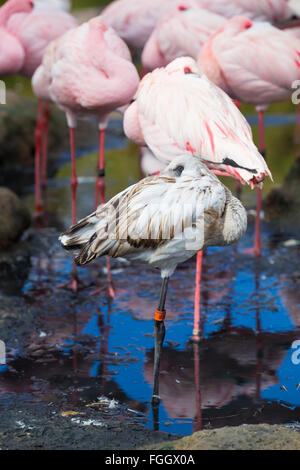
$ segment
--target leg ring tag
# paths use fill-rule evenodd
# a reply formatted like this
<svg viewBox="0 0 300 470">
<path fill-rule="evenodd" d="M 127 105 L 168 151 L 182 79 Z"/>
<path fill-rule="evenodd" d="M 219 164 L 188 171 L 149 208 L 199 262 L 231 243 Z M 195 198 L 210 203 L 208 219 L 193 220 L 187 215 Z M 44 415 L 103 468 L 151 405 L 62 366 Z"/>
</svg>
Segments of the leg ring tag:
<svg viewBox="0 0 300 470">
<path fill-rule="evenodd" d="M 156 310 L 154 318 L 156 321 L 160 321 L 160 322 L 164 321 L 166 316 L 166 312 L 165 310 L 163 311 Z"/>
</svg>

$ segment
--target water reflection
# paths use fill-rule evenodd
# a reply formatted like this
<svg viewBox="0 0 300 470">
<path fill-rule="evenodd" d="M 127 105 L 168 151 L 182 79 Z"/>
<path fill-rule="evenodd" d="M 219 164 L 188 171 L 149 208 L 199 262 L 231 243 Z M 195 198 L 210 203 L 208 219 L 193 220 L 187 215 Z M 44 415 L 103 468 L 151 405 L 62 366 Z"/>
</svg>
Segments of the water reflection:
<svg viewBox="0 0 300 470">
<path fill-rule="evenodd" d="M 195 259 L 181 265 L 171 280 L 167 308 L 167 337 L 162 359 L 160 389 L 162 400 L 159 420 L 160 430 L 186 435 L 201 428 L 259 422 L 282 423 L 298 419 L 300 406 L 299 369 L 292 361 L 292 342 L 300 338 L 299 291 L 300 274 L 298 270 L 299 250 L 282 248 L 280 237 L 275 238 L 270 226 L 263 223 L 264 258 L 259 261 L 243 256 L 243 249 L 251 244 L 253 225 L 239 245 L 231 248 L 215 248 L 207 250 L 204 263 L 201 307 L 203 339 L 199 344 L 192 344 Z M 90 296 L 96 281 L 106 283 L 104 259 L 78 271 L 89 287 L 75 296 L 71 292 L 57 291 L 56 286 L 67 280 L 72 266 L 70 258 L 63 253 L 57 241 L 57 232 L 69 225 L 70 194 L 68 182 L 69 167 L 66 163 L 50 182 L 47 194 L 49 223 L 55 230 L 38 232 L 31 242 L 32 255 L 17 283 L 0 277 L 0 289 L 5 296 L 13 295 L 21 304 L 36 309 L 36 321 L 33 331 L 27 335 L 21 351 L 8 344 L 9 358 L 8 365 L 0 370 L 0 395 L 28 394 L 36 401 L 53 402 L 63 409 L 82 407 L 96 402 L 102 395 L 119 400 L 124 405 L 139 412 L 147 425 L 153 426 L 150 405 L 153 365 L 153 316 L 160 285 L 159 274 L 143 267 L 112 261 L 112 273 L 116 288 L 116 298 L 110 304 L 105 296 Z M 128 145 L 120 131 L 121 121 L 114 121 L 112 132 L 108 134 L 108 148 L 121 150 L 108 150 L 108 198 L 136 180 L 140 175 L 137 147 Z M 294 156 L 294 150 L 290 144 L 294 136 L 293 119 L 288 115 L 279 118 L 273 114 L 267 117 L 267 144 L 270 149 L 270 164 L 278 184 L 282 181 Z M 82 179 L 78 192 L 79 216 L 84 216 L 92 209 L 94 189 L 93 176 L 98 154 L 92 152 L 78 157 L 78 172 Z M 255 201 L 255 195 L 245 188 L 242 199 L 248 204 Z M 31 206 L 33 197 L 29 195 L 26 202 Z"/>
</svg>

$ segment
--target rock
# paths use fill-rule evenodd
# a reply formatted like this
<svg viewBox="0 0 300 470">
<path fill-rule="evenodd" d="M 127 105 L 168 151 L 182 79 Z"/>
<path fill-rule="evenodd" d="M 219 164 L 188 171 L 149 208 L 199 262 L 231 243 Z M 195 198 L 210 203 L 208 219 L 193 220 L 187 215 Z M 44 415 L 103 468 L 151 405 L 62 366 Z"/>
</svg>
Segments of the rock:
<svg viewBox="0 0 300 470">
<path fill-rule="evenodd" d="M 262 424 L 258 425 L 244 425 L 236 427 L 228 427 L 212 430 L 204 430 L 178 440 L 170 442 L 156 446 L 152 446 L 150 450 L 161 450 L 165 449 L 172 450 L 300 450 L 300 433 L 282 426 Z"/>
<path fill-rule="evenodd" d="M 0 186 L 7 186 L 19 195 L 23 194 L 28 188 L 33 186 L 34 182 L 35 133 L 36 125 L 37 99 L 33 97 L 24 97 L 15 92 L 8 89 L 7 94 L 7 105 L 0 105 Z M 69 134 L 64 113 L 55 106 L 51 105 L 51 114 L 48 139 L 48 160 L 47 164 L 48 176 L 52 177 L 64 162 L 64 158 L 69 162 Z M 96 121 L 94 119 L 82 121 L 76 130 L 76 150 L 78 154 L 94 146 L 97 147 L 98 141 L 98 135 Z M 18 84 L 23 86 L 30 91 L 30 84 L 23 78 L 18 78 Z M 17 84 L 9 84 L 17 89 Z"/>
<path fill-rule="evenodd" d="M 10 188 L 19 195 L 23 192 L 25 187 L 33 185 L 34 179 L 34 163 L 35 147 L 34 136 L 36 125 L 37 100 L 34 98 L 23 97 L 12 91 L 7 90 L 7 105 L 0 105 L 0 185 L 4 185 Z M 53 107 L 51 110 L 51 121 L 49 133 L 49 169 L 52 173 L 56 170 L 55 161 L 57 158 L 57 151 L 66 140 L 67 133 L 64 115 Z"/>
<path fill-rule="evenodd" d="M 18 197 L 10 190 L 0 186 L 0 250 L 5 248 L 11 245 L 19 239 L 23 233 L 29 226 L 31 222 L 30 213 Z"/>
</svg>

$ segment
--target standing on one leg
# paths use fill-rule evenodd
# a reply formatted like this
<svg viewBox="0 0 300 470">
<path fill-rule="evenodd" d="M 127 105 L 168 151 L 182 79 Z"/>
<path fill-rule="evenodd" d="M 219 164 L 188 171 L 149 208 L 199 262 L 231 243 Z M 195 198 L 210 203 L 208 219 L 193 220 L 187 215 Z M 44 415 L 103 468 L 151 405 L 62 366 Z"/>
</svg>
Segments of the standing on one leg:
<svg viewBox="0 0 300 470">
<path fill-rule="evenodd" d="M 156 70 L 145 77 L 141 82 L 133 102 L 126 111 L 124 117 L 124 130 L 126 135 L 140 145 L 148 146 L 159 164 L 165 165 L 179 155 L 188 157 L 194 155 L 200 158 L 215 174 L 232 177 L 243 184 L 247 183 L 253 187 L 264 179 L 266 175 L 270 175 L 269 169 L 253 142 L 252 133 L 249 125 L 229 96 L 207 79 L 193 59 L 188 57 L 183 57 L 175 60 L 166 67 Z M 200 274 L 196 280 L 195 307 L 195 330 L 199 331 L 200 305 Z M 199 255 L 197 269 L 199 273 Z"/>
<path fill-rule="evenodd" d="M 153 403 L 156 408 L 159 401 L 159 367 L 165 333 L 164 320 L 168 280 L 179 264 L 189 259 L 206 246 L 219 245 L 223 246 L 232 244 L 242 237 L 247 228 L 247 214 L 242 205 L 206 166 L 196 157 L 187 157 L 176 157 L 160 175 L 146 178 L 124 190 L 104 205 L 100 205 L 95 212 L 80 221 L 59 238 L 65 249 L 78 252 L 75 261 L 79 265 L 84 265 L 100 256 L 122 257 L 134 262 L 145 263 L 160 270 L 163 281 L 159 305 L 155 315 L 154 327 L 155 331 L 155 358 L 153 392 Z"/>
</svg>

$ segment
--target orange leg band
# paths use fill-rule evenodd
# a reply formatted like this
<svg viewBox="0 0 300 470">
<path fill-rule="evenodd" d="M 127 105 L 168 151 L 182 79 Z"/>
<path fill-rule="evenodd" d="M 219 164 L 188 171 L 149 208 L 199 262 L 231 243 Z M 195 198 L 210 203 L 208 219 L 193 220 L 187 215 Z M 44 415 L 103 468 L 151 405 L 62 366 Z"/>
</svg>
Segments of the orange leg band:
<svg viewBox="0 0 300 470">
<path fill-rule="evenodd" d="M 165 311 L 156 310 L 154 318 L 156 321 L 160 321 L 161 322 L 165 320 L 166 315 L 166 311 L 164 310 Z"/>
</svg>

